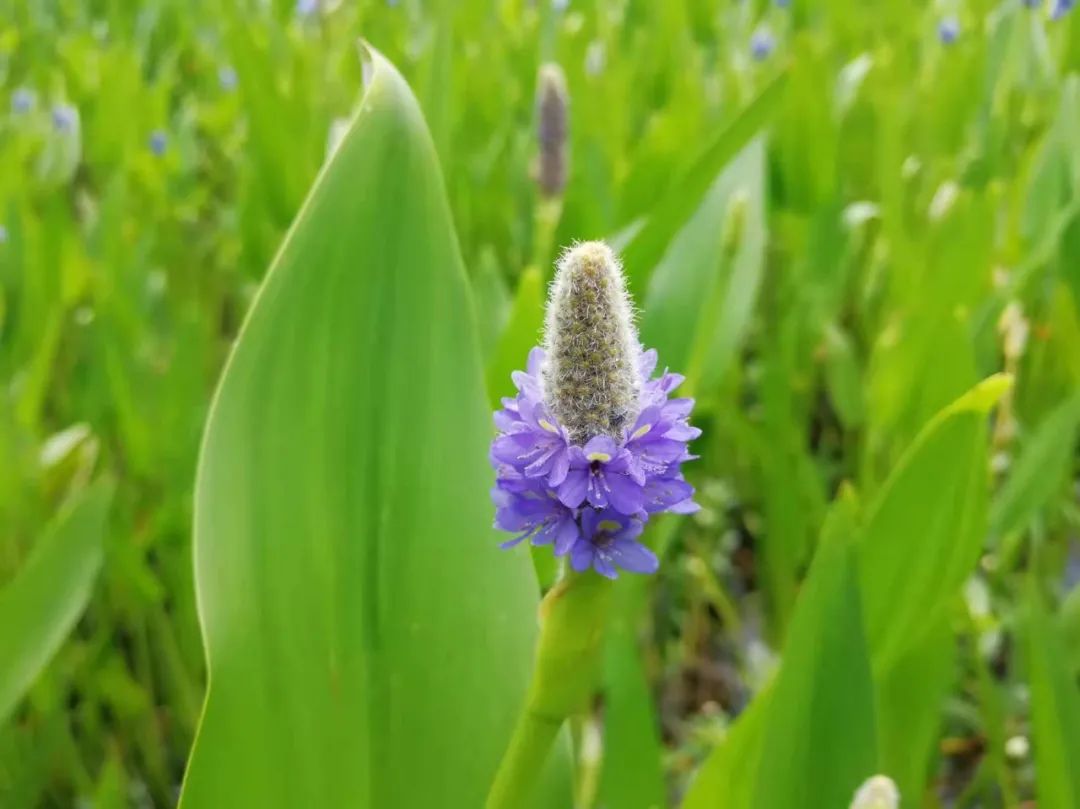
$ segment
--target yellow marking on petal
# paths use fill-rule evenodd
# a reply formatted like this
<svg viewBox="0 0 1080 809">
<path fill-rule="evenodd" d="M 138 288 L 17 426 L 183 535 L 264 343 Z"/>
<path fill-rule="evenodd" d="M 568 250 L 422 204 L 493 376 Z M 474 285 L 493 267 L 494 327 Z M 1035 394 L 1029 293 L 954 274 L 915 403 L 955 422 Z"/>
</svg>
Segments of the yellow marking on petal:
<svg viewBox="0 0 1080 809">
<path fill-rule="evenodd" d="M 588 461 L 597 461 L 605 463 L 611 460 L 612 455 L 601 452 L 593 452 L 586 456 Z"/>
<path fill-rule="evenodd" d="M 604 520 L 599 523 L 597 527 L 598 530 L 604 532 L 610 532 L 618 530 L 621 528 L 620 524 L 611 520 Z"/>
<path fill-rule="evenodd" d="M 558 433 L 558 429 L 555 425 L 548 421 L 543 419 L 539 419 L 538 422 L 541 427 L 547 431 L 554 433 Z"/>
<path fill-rule="evenodd" d="M 643 436 L 649 432 L 652 426 L 650 423 L 641 427 L 637 430 L 631 435 L 631 439 L 637 439 Z"/>
</svg>

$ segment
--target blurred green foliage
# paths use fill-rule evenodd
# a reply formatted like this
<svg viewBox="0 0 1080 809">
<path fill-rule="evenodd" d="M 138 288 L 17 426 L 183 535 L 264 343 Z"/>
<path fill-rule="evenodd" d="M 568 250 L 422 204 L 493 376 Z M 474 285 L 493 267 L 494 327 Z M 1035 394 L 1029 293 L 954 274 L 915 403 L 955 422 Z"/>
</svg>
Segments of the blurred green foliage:
<svg viewBox="0 0 1080 809">
<path fill-rule="evenodd" d="M 464 0 L 335 2 L 167 0 L 0 0 L 0 589 L 10 594 L 95 479 L 114 478 L 100 571 L 81 620 L 0 729 L 0 806 L 173 806 L 198 721 L 205 681 L 190 554 L 195 461 L 212 388 L 258 284 L 362 87 L 356 37 L 367 38 L 399 66 L 419 98 L 438 152 L 475 301 L 491 399 L 509 393 L 508 373 L 537 335 L 542 285 L 557 245 L 604 236 L 623 247 L 646 341 L 689 380 L 704 431 L 693 475 L 706 508 L 692 519 L 659 523 L 651 538 L 666 560 L 657 580 L 624 580 L 606 668 L 606 712 L 581 728 L 580 803 L 625 809 L 677 802 L 711 752 L 687 805 L 761 805 L 764 796 L 797 794 L 786 780 L 759 793 L 738 775 L 770 749 L 813 771 L 812 752 L 876 735 L 877 763 L 901 783 L 906 806 L 1075 806 L 1080 618 L 1076 448 L 1080 362 L 1080 14 L 1014 0 L 914 4 L 900 0 L 741 0 Z M 540 200 L 530 175 L 536 151 L 533 100 L 538 67 L 546 60 L 563 66 L 570 94 L 570 183 L 557 205 Z M 989 417 L 977 406 L 943 426 L 975 383 L 1001 370 L 1015 377 Z M 844 657 L 840 675 L 857 683 L 850 706 L 817 667 L 828 649 Z M 836 717 L 866 697 L 866 667 L 849 650 L 869 655 L 876 716 Z M 846 524 L 851 535 L 820 545 L 835 565 L 813 560 L 825 525 Z M 938 25 L 953 14 L 960 34 L 946 44 Z M 846 481 L 856 493 L 851 515 L 836 494 Z M 866 641 L 854 631 L 864 618 L 875 628 Z M 792 662 L 772 678 L 782 648 Z"/>
</svg>

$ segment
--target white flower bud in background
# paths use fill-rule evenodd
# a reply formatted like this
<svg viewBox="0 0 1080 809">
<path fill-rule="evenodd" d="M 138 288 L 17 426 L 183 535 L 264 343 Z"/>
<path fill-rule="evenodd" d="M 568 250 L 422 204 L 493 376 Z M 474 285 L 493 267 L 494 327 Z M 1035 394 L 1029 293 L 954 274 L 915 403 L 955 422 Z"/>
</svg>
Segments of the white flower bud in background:
<svg viewBox="0 0 1080 809">
<path fill-rule="evenodd" d="M 900 794 L 894 782 L 889 777 L 882 775 L 875 775 L 867 780 L 857 791 L 850 806 L 850 809 L 898 809 L 900 800 Z"/>
<path fill-rule="evenodd" d="M 640 349 L 620 264 L 610 248 L 602 241 L 579 243 L 566 251 L 559 260 L 550 294 L 545 324 L 546 359 L 542 372 L 545 401 L 576 443 L 599 435 L 607 435 L 619 440 L 629 419 L 636 415 L 640 385 L 637 364 Z"/>
</svg>

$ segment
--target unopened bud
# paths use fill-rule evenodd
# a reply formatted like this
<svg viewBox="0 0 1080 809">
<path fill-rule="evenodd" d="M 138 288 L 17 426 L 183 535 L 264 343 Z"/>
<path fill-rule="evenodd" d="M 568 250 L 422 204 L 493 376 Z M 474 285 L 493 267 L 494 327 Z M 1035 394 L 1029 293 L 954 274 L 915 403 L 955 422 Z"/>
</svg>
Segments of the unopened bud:
<svg viewBox="0 0 1080 809">
<path fill-rule="evenodd" d="M 566 186 L 568 169 L 567 147 L 568 129 L 568 95 L 563 70 L 557 64 L 547 64 L 540 68 L 537 97 L 537 125 L 538 151 L 537 180 L 541 193 L 548 198 L 561 195 Z"/>
<path fill-rule="evenodd" d="M 559 261 L 550 292 L 545 323 L 546 360 L 542 373 L 545 400 L 555 416 L 567 430 L 572 441 L 580 443 L 598 435 L 607 435 L 619 440 L 628 421 L 636 414 L 640 385 L 637 364 L 640 349 L 620 263 L 604 242 L 595 241 L 578 244 L 565 252 Z"/>
<path fill-rule="evenodd" d="M 849 809 L 898 809 L 900 800 L 900 794 L 894 782 L 889 777 L 882 775 L 875 775 L 867 780 L 857 791 Z"/>
</svg>

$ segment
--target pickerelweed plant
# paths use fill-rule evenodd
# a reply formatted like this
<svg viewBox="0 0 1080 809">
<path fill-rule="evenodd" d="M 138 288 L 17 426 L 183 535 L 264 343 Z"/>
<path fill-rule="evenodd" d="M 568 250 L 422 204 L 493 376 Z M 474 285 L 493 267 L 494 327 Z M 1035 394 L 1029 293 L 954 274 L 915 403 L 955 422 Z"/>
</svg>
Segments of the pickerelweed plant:
<svg viewBox="0 0 1080 809">
<path fill-rule="evenodd" d="M 648 574 L 659 569 L 656 555 L 638 540 L 651 515 L 663 512 L 690 513 L 697 510 L 693 488 L 683 477 L 681 464 L 693 458 L 687 444 L 701 433 L 688 422 L 694 400 L 670 397 L 684 377 L 665 371 L 656 377 L 657 353 L 640 345 L 620 265 L 610 248 L 602 242 L 585 242 L 568 249 L 559 260 L 547 307 L 544 345 L 531 350 L 526 371 L 513 373 L 517 396 L 504 399 L 494 418 L 498 432 L 490 452 L 498 478 L 492 494 L 496 507 L 495 526 L 516 535 L 501 546 L 509 549 L 528 539 L 534 546 L 551 546 L 556 557 L 569 559 L 568 570 L 540 605 L 542 624 L 533 682 L 524 711 L 489 796 L 488 808 L 523 806 L 563 720 L 586 708 L 595 684 L 610 591 L 619 570 Z"/>
</svg>

